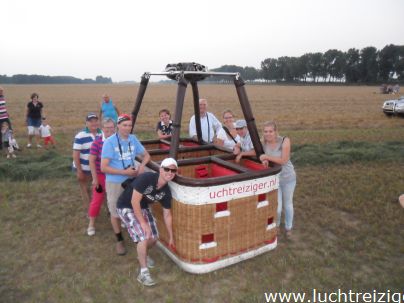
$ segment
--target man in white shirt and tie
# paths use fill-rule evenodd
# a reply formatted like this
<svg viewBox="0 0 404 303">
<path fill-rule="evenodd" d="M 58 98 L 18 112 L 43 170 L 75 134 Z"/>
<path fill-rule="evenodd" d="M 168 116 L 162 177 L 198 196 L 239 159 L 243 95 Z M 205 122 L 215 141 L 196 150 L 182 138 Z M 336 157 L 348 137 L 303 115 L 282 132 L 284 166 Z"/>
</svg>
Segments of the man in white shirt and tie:
<svg viewBox="0 0 404 303">
<path fill-rule="evenodd" d="M 206 99 L 200 99 L 199 102 L 200 117 L 202 137 L 203 141 L 208 143 L 212 143 L 214 138 L 218 132 L 222 127 L 220 121 L 211 113 L 207 111 L 208 104 Z M 197 135 L 195 119 L 195 115 L 193 115 L 190 120 L 189 127 L 189 136 L 197 141 Z"/>
</svg>

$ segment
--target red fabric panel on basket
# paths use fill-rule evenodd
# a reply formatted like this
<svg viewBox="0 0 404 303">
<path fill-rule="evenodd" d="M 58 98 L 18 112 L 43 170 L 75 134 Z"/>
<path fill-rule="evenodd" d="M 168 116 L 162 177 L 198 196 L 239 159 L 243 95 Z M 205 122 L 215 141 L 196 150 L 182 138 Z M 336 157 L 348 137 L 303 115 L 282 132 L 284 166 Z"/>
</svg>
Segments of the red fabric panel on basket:
<svg viewBox="0 0 404 303">
<path fill-rule="evenodd" d="M 216 203 L 216 212 L 224 211 L 228 209 L 228 203 L 226 202 L 222 202 L 220 203 Z"/>
<path fill-rule="evenodd" d="M 162 143 L 159 143 L 159 149 L 165 150 L 169 150 L 170 149 L 170 145 Z"/>
<path fill-rule="evenodd" d="M 271 217 L 269 218 L 268 219 L 268 225 L 272 224 L 274 220 L 274 219 L 275 218 Z"/>
<path fill-rule="evenodd" d="M 201 242 L 204 243 L 209 243 L 214 241 L 214 235 L 212 232 L 211 234 L 207 234 L 203 235 L 202 236 Z"/>
<path fill-rule="evenodd" d="M 245 159 L 243 161 L 243 165 L 248 168 L 254 170 L 262 170 L 266 168 L 267 167 L 265 167 L 260 163 L 255 162 L 251 160 Z"/>
<path fill-rule="evenodd" d="M 195 146 L 199 146 L 199 144 L 194 142 L 182 142 L 181 144 L 184 146 L 191 147 Z"/>
<path fill-rule="evenodd" d="M 259 194 L 258 197 L 258 202 L 265 201 L 266 199 L 266 194 L 265 193 L 263 194 Z"/>
<path fill-rule="evenodd" d="M 209 177 L 209 173 L 207 165 L 200 165 L 196 167 L 195 168 L 195 178 L 207 178 Z"/>
<path fill-rule="evenodd" d="M 215 163 L 211 165 L 211 173 L 212 177 L 217 177 L 231 175 L 235 175 L 238 173 L 232 170 L 219 165 Z"/>
</svg>

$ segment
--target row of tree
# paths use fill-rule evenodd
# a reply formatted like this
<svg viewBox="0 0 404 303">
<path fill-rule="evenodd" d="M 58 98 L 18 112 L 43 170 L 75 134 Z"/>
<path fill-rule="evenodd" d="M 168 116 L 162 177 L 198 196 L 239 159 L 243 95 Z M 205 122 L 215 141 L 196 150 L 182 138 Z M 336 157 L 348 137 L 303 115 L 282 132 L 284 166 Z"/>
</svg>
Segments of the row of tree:
<svg viewBox="0 0 404 303">
<path fill-rule="evenodd" d="M 112 83 L 112 79 L 108 77 L 98 76 L 94 79 L 81 79 L 69 76 L 54 76 L 34 75 L 18 74 L 9 77 L 5 75 L 0 75 L 0 83 L 7 84 L 107 84 Z"/>
<path fill-rule="evenodd" d="M 268 81 L 285 82 L 334 82 L 357 83 L 376 83 L 404 81 L 404 46 L 399 46 L 391 44 L 379 50 L 372 46 L 359 49 L 352 48 L 345 52 L 334 49 L 329 50 L 324 53 L 319 52 L 315 53 L 308 53 L 298 57 L 291 57 L 285 56 L 277 58 L 267 58 L 261 62 L 261 69 L 256 69 L 253 67 L 243 67 L 232 65 L 227 65 L 211 70 L 221 72 L 239 72 L 244 79 L 253 81 L 259 79 L 263 79 Z M 225 81 L 225 77 L 219 79 Z"/>
</svg>

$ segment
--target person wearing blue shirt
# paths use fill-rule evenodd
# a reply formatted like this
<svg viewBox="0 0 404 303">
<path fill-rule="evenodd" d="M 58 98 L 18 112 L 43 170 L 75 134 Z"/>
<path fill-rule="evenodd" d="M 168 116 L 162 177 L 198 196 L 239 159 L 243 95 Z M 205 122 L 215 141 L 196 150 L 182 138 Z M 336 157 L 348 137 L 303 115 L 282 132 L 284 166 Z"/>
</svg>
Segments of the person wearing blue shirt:
<svg viewBox="0 0 404 303">
<path fill-rule="evenodd" d="M 129 178 L 133 178 L 144 172 L 145 166 L 150 160 L 150 156 L 135 135 L 131 134 L 132 122 L 129 115 L 123 114 L 118 117 L 117 124 L 117 132 L 105 140 L 102 150 L 101 157 L 101 171 L 105 173 L 106 177 L 106 185 L 107 201 L 112 227 L 117 239 L 116 249 L 117 255 L 124 255 L 126 252 L 123 241 L 119 216 L 116 210 L 116 205 L 119 197 L 123 191 L 122 183 Z M 139 165 L 134 161 L 138 155 L 142 160 Z"/>
<path fill-rule="evenodd" d="M 117 122 L 119 112 L 118 108 L 115 106 L 111 98 L 106 94 L 105 94 L 101 97 L 103 97 L 103 100 L 101 104 L 100 115 L 101 120 L 108 118 L 109 118 L 113 119 L 116 124 Z"/>
</svg>

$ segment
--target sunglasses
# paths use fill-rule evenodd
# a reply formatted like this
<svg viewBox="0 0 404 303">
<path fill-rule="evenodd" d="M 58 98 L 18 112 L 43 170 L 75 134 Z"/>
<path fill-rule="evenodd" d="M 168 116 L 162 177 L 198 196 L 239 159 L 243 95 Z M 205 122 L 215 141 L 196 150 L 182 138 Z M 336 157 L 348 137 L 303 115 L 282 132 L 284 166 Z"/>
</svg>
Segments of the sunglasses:
<svg viewBox="0 0 404 303">
<path fill-rule="evenodd" d="M 171 169 L 167 167 L 162 167 L 165 172 L 170 172 L 174 174 L 177 173 L 177 169 Z"/>
</svg>

